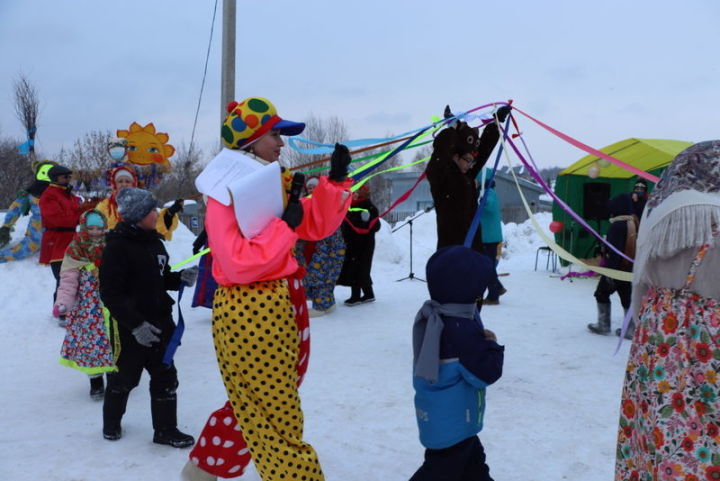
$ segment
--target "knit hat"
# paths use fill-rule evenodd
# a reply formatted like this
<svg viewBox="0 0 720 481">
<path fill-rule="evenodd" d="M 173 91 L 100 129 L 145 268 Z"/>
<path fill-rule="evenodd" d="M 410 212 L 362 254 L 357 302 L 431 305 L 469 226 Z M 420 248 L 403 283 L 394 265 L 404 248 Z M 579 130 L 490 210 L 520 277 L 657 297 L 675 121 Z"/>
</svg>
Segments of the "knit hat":
<svg viewBox="0 0 720 481">
<path fill-rule="evenodd" d="M 278 116 L 275 106 L 267 99 L 259 97 L 251 97 L 239 102 L 231 102 L 227 107 L 228 114 L 221 129 L 221 134 L 224 145 L 230 149 L 243 149 L 251 144 L 273 129 L 278 129 L 282 135 L 291 136 L 300 134 L 306 128 L 304 123 L 284 120 Z"/>
<path fill-rule="evenodd" d="M 95 211 L 89 211 L 86 216 L 85 226 L 90 227 L 98 227 L 105 228 L 105 221 L 103 217 L 99 212 Z"/>
<path fill-rule="evenodd" d="M 143 219 L 154 209 L 158 207 L 158 202 L 154 197 L 152 193 L 146 190 L 132 187 L 127 187 L 119 192 L 117 195 L 118 212 L 123 221 L 133 224 L 139 222 Z"/>
<path fill-rule="evenodd" d="M 49 178 L 51 182 L 56 182 L 59 176 L 64 175 L 72 174 L 72 171 L 66 167 L 59 165 L 54 165 L 47 173 Z"/>
</svg>

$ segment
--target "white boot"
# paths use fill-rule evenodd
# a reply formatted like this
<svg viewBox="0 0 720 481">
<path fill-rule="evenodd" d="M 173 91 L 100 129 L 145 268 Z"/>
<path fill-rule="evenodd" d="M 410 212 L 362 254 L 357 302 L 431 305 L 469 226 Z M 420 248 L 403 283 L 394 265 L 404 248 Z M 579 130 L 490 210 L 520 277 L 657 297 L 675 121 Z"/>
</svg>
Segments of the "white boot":
<svg viewBox="0 0 720 481">
<path fill-rule="evenodd" d="M 188 460 L 181 472 L 181 481 L 217 481 L 217 477 L 206 472 L 201 469 L 195 465 L 192 461 Z"/>
</svg>

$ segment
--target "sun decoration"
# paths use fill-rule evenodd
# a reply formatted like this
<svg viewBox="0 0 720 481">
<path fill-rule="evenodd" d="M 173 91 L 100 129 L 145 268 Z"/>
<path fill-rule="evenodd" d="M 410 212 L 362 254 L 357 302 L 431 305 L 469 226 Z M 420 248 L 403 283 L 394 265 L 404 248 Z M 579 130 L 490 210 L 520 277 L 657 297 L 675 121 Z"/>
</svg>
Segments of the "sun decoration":
<svg viewBox="0 0 720 481">
<path fill-rule="evenodd" d="M 157 165 L 159 172 L 168 172 L 171 167 L 168 158 L 174 154 L 175 150 L 174 146 L 168 144 L 169 136 L 167 133 L 157 132 L 152 122 L 143 127 L 134 121 L 130 126 L 128 130 L 117 130 L 117 137 L 127 139 L 127 148 L 128 162 L 141 166 Z"/>
</svg>

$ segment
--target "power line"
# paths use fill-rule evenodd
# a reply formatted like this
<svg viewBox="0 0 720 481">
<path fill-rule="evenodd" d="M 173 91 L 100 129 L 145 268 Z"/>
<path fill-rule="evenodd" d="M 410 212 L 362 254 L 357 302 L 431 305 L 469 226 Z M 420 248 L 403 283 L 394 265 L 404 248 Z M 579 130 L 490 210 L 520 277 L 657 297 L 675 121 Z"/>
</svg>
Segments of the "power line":
<svg viewBox="0 0 720 481">
<path fill-rule="evenodd" d="M 207 74 L 209 58 L 212 42 L 214 31 L 218 0 L 215 0 L 210 34 L 204 67 L 204 71 L 197 105 L 190 142 L 190 152 L 193 152 L 194 140 L 199 112 Z"/>
</svg>

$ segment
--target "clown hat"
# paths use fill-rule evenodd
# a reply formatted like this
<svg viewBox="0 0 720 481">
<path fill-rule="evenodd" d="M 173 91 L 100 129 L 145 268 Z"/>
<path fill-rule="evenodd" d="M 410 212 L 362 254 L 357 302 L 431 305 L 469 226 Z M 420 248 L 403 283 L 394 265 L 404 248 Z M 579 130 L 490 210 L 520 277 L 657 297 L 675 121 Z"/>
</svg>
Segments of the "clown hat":
<svg viewBox="0 0 720 481">
<path fill-rule="evenodd" d="M 267 133 L 274 129 L 279 130 L 282 135 L 291 136 L 300 134 L 306 128 L 304 123 L 285 120 L 278 116 L 276 108 L 269 100 L 259 97 L 251 97 L 239 102 L 232 102 L 227 106 L 228 114 L 222 126 L 222 139 L 225 146 L 230 149 L 242 149 L 247 147 Z"/>
</svg>

